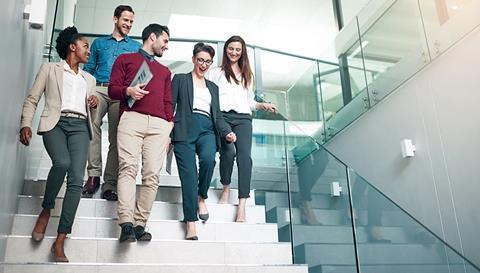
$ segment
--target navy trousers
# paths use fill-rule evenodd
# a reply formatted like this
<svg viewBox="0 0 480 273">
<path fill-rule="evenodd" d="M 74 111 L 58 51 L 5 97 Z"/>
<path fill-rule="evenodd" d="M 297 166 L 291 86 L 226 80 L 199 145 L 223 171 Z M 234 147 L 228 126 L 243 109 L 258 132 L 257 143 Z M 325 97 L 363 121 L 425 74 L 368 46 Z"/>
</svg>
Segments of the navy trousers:
<svg viewBox="0 0 480 273">
<path fill-rule="evenodd" d="M 184 220 L 189 222 L 198 220 L 197 214 L 198 206 L 198 195 L 204 199 L 208 198 L 208 190 L 212 177 L 215 165 L 216 143 L 216 139 L 212 119 L 208 116 L 201 114 L 193 113 L 191 126 L 188 132 L 186 141 L 174 141 L 174 151 L 177 163 L 182 189 Z M 196 154 L 199 160 L 199 168 L 197 172 Z"/>
</svg>

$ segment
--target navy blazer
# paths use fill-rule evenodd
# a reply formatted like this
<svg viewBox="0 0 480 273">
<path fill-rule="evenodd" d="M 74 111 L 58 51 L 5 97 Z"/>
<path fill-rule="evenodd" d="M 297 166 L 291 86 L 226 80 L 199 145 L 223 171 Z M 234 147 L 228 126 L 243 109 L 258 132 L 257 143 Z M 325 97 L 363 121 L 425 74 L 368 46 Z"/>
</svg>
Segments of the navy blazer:
<svg viewBox="0 0 480 273">
<path fill-rule="evenodd" d="M 186 141 L 188 130 L 191 126 L 191 117 L 193 109 L 193 83 L 192 72 L 185 74 L 175 74 L 172 81 L 172 103 L 174 115 L 174 125 L 172 133 L 172 141 Z M 207 87 L 211 95 L 211 99 L 210 116 L 214 125 L 216 137 L 217 151 L 220 147 L 220 137 L 224 138 L 228 134 L 232 131 L 231 127 L 226 123 L 220 110 L 219 103 L 219 99 L 218 86 L 214 83 L 206 79 L 205 79 Z"/>
</svg>

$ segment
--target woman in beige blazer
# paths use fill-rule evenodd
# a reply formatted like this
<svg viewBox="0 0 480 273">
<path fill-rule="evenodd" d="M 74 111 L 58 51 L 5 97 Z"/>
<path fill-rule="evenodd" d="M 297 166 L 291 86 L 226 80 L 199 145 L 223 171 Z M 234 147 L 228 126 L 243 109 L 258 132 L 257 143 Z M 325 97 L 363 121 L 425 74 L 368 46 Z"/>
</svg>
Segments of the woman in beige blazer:
<svg viewBox="0 0 480 273">
<path fill-rule="evenodd" d="M 42 136 L 44 144 L 53 164 L 48 175 L 44 197 L 42 205 L 43 209 L 40 213 L 32 233 L 32 240 L 36 242 L 42 241 L 50 216 L 50 211 L 54 208 L 57 195 L 67 174 L 67 184 L 56 239 L 51 249 L 55 262 L 69 262 L 64 252 L 64 242 L 66 235 L 70 233 L 81 195 L 89 142 L 92 134 L 91 122 L 92 118 L 92 108 L 96 108 L 97 100 L 94 95 L 95 80 L 93 76 L 84 71 L 79 67 L 79 63 L 87 63 L 90 54 L 88 41 L 78 33 L 75 27 L 68 27 L 60 32 L 56 42 L 56 49 L 63 62 L 42 64 L 29 95 L 25 100 L 21 119 L 20 142 L 28 146 L 32 136 L 32 121 L 38 103 L 41 97 L 45 94 L 45 106 L 40 119 L 37 133 Z"/>
</svg>

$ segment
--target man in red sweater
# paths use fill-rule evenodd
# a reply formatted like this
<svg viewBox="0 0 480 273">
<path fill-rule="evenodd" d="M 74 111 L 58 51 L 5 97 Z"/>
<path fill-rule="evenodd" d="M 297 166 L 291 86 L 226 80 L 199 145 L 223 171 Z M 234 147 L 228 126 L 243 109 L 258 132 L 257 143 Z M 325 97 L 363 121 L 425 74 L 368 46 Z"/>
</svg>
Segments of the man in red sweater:
<svg viewBox="0 0 480 273">
<path fill-rule="evenodd" d="M 169 69 L 155 60 L 154 57 L 161 57 L 164 51 L 168 49 L 169 31 L 165 25 L 151 24 L 142 31 L 143 45 L 139 52 L 119 55 L 112 67 L 108 89 L 109 98 L 120 101 L 120 119 L 117 134 L 117 140 L 119 163 L 118 192 L 118 206 L 119 224 L 121 228 L 120 242 L 151 241 L 152 235 L 145 231 L 145 226 L 150 214 L 151 209 L 156 196 L 159 182 L 159 174 L 162 166 L 169 140 L 169 135 L 173 127 L 173 120 L 171 86 L 171 73 Z M 153 75 L 152 79 L 146 84 L 138 84 L 134 86 L 130 86 L 143 62 L 147 64 L 150 71 Z M 135 179 L 137 174 L 140 157 L 143 159 L 142 184 L 139 196 L 136 201 L 136 186 Z M 129 100 L 134 102 L 129 108 Z"/>
</svg>

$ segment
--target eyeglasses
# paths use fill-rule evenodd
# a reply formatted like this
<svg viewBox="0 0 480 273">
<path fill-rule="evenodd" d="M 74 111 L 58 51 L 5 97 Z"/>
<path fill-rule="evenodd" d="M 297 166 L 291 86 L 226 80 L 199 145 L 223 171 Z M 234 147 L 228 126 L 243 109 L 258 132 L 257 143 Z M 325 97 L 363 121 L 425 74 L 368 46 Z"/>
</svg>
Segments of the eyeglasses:
<svg viewBox="0 0 480 273">
<path fill-rule="evenodd" d="M 199 65 L 207 64 L 205 65 L 209 66 L 214 62 L 211 60 L 205 60 L 202 58 L 197 58 L 196 61 Z"/>
</svg>

